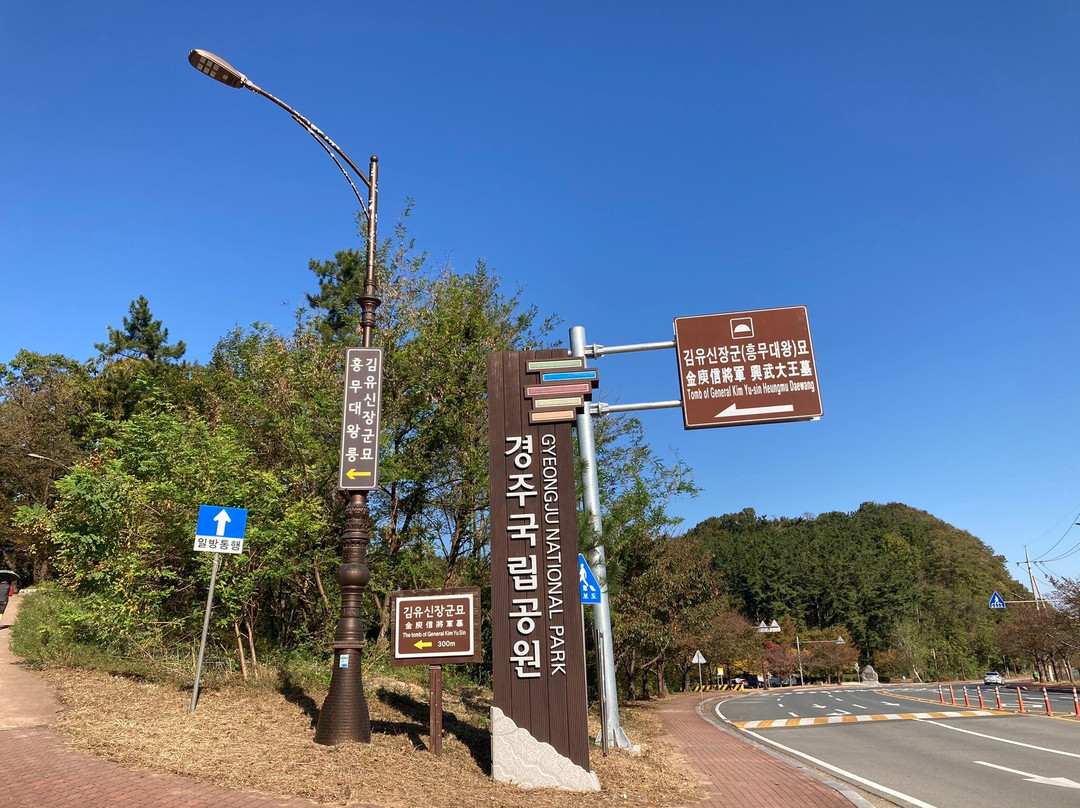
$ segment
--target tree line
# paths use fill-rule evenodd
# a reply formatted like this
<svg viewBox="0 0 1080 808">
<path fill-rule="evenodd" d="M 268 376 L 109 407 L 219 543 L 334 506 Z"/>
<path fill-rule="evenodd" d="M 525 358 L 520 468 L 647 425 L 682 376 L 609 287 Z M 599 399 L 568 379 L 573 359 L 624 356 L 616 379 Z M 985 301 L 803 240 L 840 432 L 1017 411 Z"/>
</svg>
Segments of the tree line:
<svg viewBox="0 0 1080 808">
<path fill-rule="evenodd" d="M 86 360 L 23 350 L 0 368 L 0 555 L 27 582 L 51 582 L 66 595 L 61 630 L 115 654 L 159 658 L 183 656 L 200 632 L 211 558 L 192 551 L 194 516 L 200 503 L 249 509 L 246 551 L 222 566 L 214 624 L 218 654 L 252 658 L 286 652 L 329 656 L 339 601 L 333 574 L 340 558 L 343 501 L 336 491 L 344 349 L 357 345 L 365 261 L 364 245 L 309 264 L 314 287 L 286 332 L 259 323 L 224 334 L 206 362 L 191 362 L 141 296 Z M 694 650 L 702 650 L 713 666 L 786 676 L 797 672 L 796 637 L 806 644 L 800 658 L 807 676 L 833 679 L 871 662 L 885 675 L 920 677 L 968 674 L 1004 658 L 1059 665 L 1075 647 L 1078 623 L 1076 582 L 1061 582 L 1074 599 L 1054 612 L 1061 625 L 1037 633 L 1058 641 L 1034 650 L 1014 614 L 990 614 L 985 601 L 994 589 L 1010 600 L 1027 594 L 980 540 L 907 506 L 865 504 L 854 512 L 769 520 L 750 511 L 711 518 L 685 532 L 672 511 L 678 498 L 697 494 L 691 469 L 652 450 L 639 420 L 622 414 L 596 420 L 596 443 L 616 656 L 624 692 L 633 699 L 688 684 Z M 385 351 L 379 488 L 369 498 L 374 527 L 367 557 L 372 576 L 366 592 L 371 648 L 386 648 L 391 590 L 488 584 L 489 546 L 485 360 L 491 351 L 552 347 L 557 317 L 542 315 L 481 261 L 468 273 L 433 265 L 407 234 L 408 208 L 375 253 L 382 285 L 375 343 Z M 782 632 L 762 636 L 756 626 L 776 619 Z M 583 518 L 582 550 L 598 540 Z M 470 674 L 483 679 L 490 660 Z"/>
</svg>

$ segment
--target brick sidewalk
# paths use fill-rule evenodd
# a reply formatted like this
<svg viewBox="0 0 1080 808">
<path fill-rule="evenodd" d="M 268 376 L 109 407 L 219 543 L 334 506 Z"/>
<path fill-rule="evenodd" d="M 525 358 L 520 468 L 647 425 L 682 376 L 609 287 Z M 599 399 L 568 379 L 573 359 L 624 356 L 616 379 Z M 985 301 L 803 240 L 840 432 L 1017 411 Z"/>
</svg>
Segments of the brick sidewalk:
<svg viewBox="0 0 1080 808">
<path fill-rule="evenodd" d="M 737 806 L 741 808 L 852 808 L 854 799 L 865 805 L 860 798 L 849 799 L 838 790 L 749 744 L 727 731 L 714 726 L 697 713 L 701 696 L 694 694 L 670 699 L 657 709 L 662 724 L 691 766 L 701 774 L 701 786 L 709 796 L 692 808 L 714 808 Z"/>
<path fill-rule="evenodd" d="M 294 799 L 281 799 L 253 793 L 228 790 L 181 777 L 126 769 L 117 764 L 66 749 L 60 736 L 43 726 L 0 731 L 0 805 L 4 808 L 115 808 L 122 806 L 133 808 L 318 808 L 315 803 Z"/>
</svg>

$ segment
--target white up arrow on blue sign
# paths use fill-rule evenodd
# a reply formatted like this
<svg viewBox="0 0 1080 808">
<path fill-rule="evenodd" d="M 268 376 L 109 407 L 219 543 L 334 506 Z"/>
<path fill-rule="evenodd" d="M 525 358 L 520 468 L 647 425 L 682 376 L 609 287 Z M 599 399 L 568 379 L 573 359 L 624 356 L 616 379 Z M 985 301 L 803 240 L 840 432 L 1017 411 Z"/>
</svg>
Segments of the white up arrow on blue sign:
<svg viewBox="0 0 1080 808">
<path fill-rule="evenodd" d="M 1006 609 L 1006 604 L 1005 602 L 997 591 L 995 591 L 992 596 L 989 602 L 989 608 L 994 609 Z"/>
<path fill-rule="evenodd" d="M 194 550 L 232 553 L 237 554 L 241 552 L 245 535 L 247 516 L 247 510 L 240 508 L 228 508 L 217 506 L 200 505 L 197 523 Z"/>
<path fill-rule="evenodd" d="M 579 579 L 582 604 L 597 604 L 601 603 L 601 594 L 598 581 L 582 554 L 579 554 Z"/>
</svg>

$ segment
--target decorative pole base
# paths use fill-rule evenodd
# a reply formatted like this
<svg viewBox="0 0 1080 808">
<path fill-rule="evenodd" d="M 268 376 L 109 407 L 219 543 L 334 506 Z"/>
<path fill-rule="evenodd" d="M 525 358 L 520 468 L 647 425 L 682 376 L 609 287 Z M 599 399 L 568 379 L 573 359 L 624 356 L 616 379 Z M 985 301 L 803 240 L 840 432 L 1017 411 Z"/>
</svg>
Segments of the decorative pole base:
<svg viewBox="0 0 1080 808">
<path fill-rule="evenodd" d="M 369 571 L 364 562 L 369 535 L 368 528 L 369 514 L 366 501 L 366 492 L 351 492 L 345 511 L 346 521 L 342 539 L 343 548 L 342 563 L 335 574 L 342 598 L 340 616 L 335 628 L 333 669 L 329 691 L 321 710 L 314 741 L 321 744 L 333 745 L 350 741 L 369 743 L 371 736 L 369 713 L 362 682 L 361 653 L 366 644 L 361 606 L 363 593 L 369 579 Z"/>
<path fill-rule="evenodd" d="M 329 693 L 321 709 L 314 740 L 318 744 L 333 745 L 348 742 L 370 743 L 371 737 L 370 719 L 361 676 L 361 649 L 342 649 L 335 652 L 334 666 Z"/>
</svg>

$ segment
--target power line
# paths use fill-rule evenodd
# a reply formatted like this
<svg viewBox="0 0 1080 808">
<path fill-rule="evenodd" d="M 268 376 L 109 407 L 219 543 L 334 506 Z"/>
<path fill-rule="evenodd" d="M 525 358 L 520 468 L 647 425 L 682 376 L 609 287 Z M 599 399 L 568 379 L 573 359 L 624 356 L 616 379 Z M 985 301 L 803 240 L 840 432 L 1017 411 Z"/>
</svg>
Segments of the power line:
<svg viewBox="0 0 1080 808">
<path fill-rule="evenodd" d="M 1045 557 L 1055 550 L 1065 538 L 1080 517 L 1080 508 L 1077 508 L 1076 514 L 1069 520 L 1070 524 L 1056 542 L 1046 551 L 1035 559 L 1035 561 L 1045 560 Z"/>
<path fill-rule="evenodd" d="M 1036 560 L 1036 563 L 1053 563 L 1070 557 L 1080 552 L 1080 542 L 1069 550 L 1060 555 L 1053 558 Z"/>
</svg>

